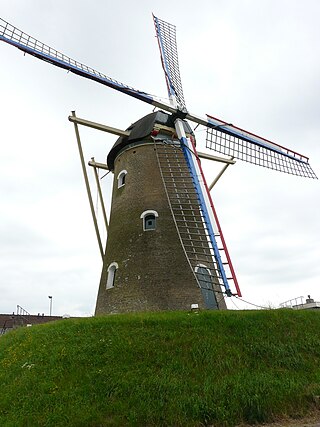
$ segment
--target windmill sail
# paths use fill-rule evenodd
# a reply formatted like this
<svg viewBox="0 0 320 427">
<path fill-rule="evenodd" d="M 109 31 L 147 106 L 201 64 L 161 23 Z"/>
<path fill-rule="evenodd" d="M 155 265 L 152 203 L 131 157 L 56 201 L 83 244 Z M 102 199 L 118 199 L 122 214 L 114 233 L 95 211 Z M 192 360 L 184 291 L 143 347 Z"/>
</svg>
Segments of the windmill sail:
<svg viewBox="0 0 320 427">
<path fill-rule="evenodd" d="M 254 164 L 282 172 L 304 177 L 313 178 L 317 178 L 309 163 L 309 159 L 305 156 L 287 148 L 281 146 L 261 137 L 208 115 L 208 124 L 206 138 L 206 147 L 217 152 Z"/>
<path fill-rule="evenodd" d="M 160 107 L 161 108 L 168 108 L 167 104 L 157 103 L 155 98 L 145 92 L 133 88 L 101 73 L 67 56 L 53 48 L 52 48 L 20 30 L 4 20 L 0 18 L 0 40 L 1 40 L 18 48 L 22 51 L 54 65 L 86 78 L 90 79 L 143 101 Z"/>
<path fill-rule="evenodd" d="M 216 264 L 215 268 L 222 281 L 224 287 L 228 296 L 232 295 L 229 283 L 232 280 L 236 291 L 237 296 L 241 296 L 241 292 L 238 283 L 237 279 L 228 250 L 212 200 L 205 178 L 198 155 L 197 154 L 195 145 L 191 138 L 185 138 L 182 149 L 185 156 L 188 167 L 190 171 L 196 192 L 198 196 L 199 205 L 203 215 L 205 224 L 208 232 L 208 238 L 211 243 L 213 252 L 213 256 Z M 227 276 L 226 267 L 228 267 L 229 274 Z"/>
<path fill-rule="evenodd" d="M 228 296 L 232 295 L 228 280 L 232 280 L 236 289 L 237 295 L 241 295 L 237 280 L 218 220 L 202 170 L 197 156 L 195 147 L 191 140 L 186 137 L 183 124 L 181 119 L 177 119 L 175 123 L 175 127 L 190 175 L 198 200 L 198 204 L 203 216 L 203 221 L 208 234 L 208 240 L 212 249 L 212 255 L 214 262 L 214 270 L 218 276 Z M 153 16 L 163 69 L 165 74 L 169 98 L 173 106 L 177 106 L 178 110 L 183 113 L 183 118 L 187 113 L 180 76 L 176 38 L 176 30 L 175 26 L 158 18 Z M 227 277 L 225 265 L 228 267 L 230 273 Z M 222 261 L 221 251 L 223 252 L 226 262 Z M 219 238 L 220 248 L 216 239 Z"/>
<path fill-rule="evenodd" d="M 186 107 L 183 92 L 180 74 L 176 38 L 176 27 L 173 25 L 158 18 L 153 15 L 154 23 L 158 41 L 162 64 L 166 79 L 168 92 L 170 99 L 175 98 L 177 105 L 180 110 L 184 110 Z"/>
</svg>

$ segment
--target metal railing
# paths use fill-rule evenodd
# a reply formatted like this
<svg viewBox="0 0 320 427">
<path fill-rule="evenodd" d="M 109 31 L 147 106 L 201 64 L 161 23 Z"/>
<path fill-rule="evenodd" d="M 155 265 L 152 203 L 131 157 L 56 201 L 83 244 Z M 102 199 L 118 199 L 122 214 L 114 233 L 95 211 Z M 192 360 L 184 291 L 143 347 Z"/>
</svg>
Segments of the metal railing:
<svg viewBox="0 0 320 427">
<path fill-rule="evenodd" d="M 296 306 L 303 305 L 303 296 L 299 296 L 301 297 L 297 297 L 284 302 L 279 305 L 280 308 L 292 308 Z"/>
</svg>

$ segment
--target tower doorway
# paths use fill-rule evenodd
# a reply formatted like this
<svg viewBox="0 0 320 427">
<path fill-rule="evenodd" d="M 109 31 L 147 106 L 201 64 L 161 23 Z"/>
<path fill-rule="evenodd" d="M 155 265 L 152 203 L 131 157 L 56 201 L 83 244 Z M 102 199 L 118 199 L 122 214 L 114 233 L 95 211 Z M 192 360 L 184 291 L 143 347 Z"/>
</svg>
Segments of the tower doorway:
<svg viewBox="0 0 320 427">
<path fill-rule="evenodd" d="M 206 309 L 212 309 L 210 310 L 218 309 L 218 306 L 212 282 L 212 278 L 211 274 L 209 270 L 206 266 L 202 265 L 198 265 L 195 269 L 195 272 L 201 289 L 202 295 L 204 299 Z"/>
</svg>

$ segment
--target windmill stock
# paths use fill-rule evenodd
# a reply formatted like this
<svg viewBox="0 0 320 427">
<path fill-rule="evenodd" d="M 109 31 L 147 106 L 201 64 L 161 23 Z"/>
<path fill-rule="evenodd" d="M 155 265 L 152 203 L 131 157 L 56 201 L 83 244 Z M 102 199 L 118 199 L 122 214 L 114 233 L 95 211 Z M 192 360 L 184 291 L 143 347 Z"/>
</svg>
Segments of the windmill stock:
<svg viewBox="0 0 320 427">
<path fill-rule="evenodd" d="M 128 86 L 74 60 L 31 37 L 5 21 L 0 20 L 0 39 L 35 57 L 126 94 L 160 109 L 137 121 L 127 129 L 128 135 L 121 136 L 108 154 L 108 167 L 114 174 L 114 180 L 110 221 L 95 314 L 128 311 L 177 309 L 190 309 L 190 305 L 195 303 L 202 307 L 211 309 L 226 308 L 224 296 L 241 295 L 237 280 L 196 149 L 194 134 L 187 120 L 207 128 L 206 148 L 224 155 L 225 159 L 234 158 L 283 172 L 311 178 L 316 177 L 305 156 L 212 116 L 200 117 L 190 112 L 186 106 L 181 83 L 174 26 L 153 17 L 170 101 L 166 102 L 147 93 Z"/>
</svg>

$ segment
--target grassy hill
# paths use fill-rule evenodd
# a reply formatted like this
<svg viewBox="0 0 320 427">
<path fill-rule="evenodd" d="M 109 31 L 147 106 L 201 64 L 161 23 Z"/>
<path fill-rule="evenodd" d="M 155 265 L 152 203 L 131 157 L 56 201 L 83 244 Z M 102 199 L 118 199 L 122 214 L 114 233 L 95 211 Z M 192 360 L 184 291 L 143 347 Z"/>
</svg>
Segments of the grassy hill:
<svg viewBox="0 0 320 427">
<path fill-rule="evenodd" d="M 0 338 L 0 427 L 70 426 L 82 427 L 115 426 L 234 426 L 243 423 L 255 423 L 269 421 L 281 417 L 301 417 L 314 409 L 316 398 L 320 393 L 320 312 L 269 310 L 271 311 L 213 312 L 188 313 L 184 312 L 126 315 L 81 319 L 67 319 L 49 324 L 19 329 Z"/>
</svg>

